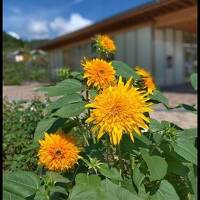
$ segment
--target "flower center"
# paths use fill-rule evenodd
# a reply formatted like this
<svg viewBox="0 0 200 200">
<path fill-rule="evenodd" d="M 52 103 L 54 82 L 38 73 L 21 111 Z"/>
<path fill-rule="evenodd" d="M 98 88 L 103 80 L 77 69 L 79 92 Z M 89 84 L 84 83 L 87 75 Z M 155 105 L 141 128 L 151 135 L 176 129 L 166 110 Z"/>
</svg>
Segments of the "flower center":
<svg viewBox="0 0 200 200">
<path fill-rule="evenodd" d="M 102 75 L 104 72 L 104 70 L 99 70 L 99 71 Z"/>
<path fill-rule="evenodd" d="M 55 153 L 56 156 L 59 156 L 63 153 L 59 150 L 57 150 Z"/>
</svg>

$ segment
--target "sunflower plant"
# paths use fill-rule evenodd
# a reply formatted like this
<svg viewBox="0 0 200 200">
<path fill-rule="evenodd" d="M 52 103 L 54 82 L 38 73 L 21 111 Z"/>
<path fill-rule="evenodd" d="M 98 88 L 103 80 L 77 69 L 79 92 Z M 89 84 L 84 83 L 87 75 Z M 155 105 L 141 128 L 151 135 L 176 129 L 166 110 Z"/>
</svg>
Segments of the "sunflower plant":
<svg viewBox="0 0 200 200">
<path fill-rule="evenodd" d="M 121 61 L 111 59 L 118 48 L 110 37 L 103 35 L 98 35 L 93 41 L 96 57 L 92 58 L 84 58 L 79 62 L 83 70 L 79 72 L 71 72 L 71 76 L 53 86 L 38 88 L 50 97 L 57 97 L 56 100 L 50 102 L 44 110 L 47 117 L 39 122 L 34 135 L 34 147 L 38 153 L 38 168 L 36 173 L 20 170 L 10 173 L 6 172 L 3 179 L 4 199 L 27 199 L 42 200 L 53 199 L 86 200 L 90 199 L 99 200 L 126 200 L 189 200 L 196 199 L 197 190 L 196 186 L 197 176 L 197 150 L 196 146 L 197 134 L 197 129 L 183 129 L 172 122 L 152 120 L 151 115 L 154 110 L 154 104 L 161 104 L 167 109 L 183 108 L 196 114 L 196 107 L 184 104 L 173 107 L 168 106 L 168 100 L 159 90 L 155 83 L 151 74 L 145 69 L 138 66 L 132 67 Z M 197 90 L 196 75 L 192 74 L 191 80 L 193 87 Z"/>
</svg>

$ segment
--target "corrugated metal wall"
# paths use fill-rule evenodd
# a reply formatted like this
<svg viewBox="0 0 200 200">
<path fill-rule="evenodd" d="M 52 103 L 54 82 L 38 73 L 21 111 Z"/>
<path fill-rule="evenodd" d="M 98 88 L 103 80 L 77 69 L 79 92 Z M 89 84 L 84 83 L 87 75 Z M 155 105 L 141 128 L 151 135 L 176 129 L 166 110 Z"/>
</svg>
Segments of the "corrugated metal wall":
<svg viewBox="0 0 200 200">
<path fill-rule="evenodd" d="M 155 75 L 156 83 L 160 86 L 169 86 L 177 84 L 181 84 L 184 83 L 184 65 L 183 38 L 183 32 L 179 30 L 171 29 L 155 29 L 154 33 L 155 49 Z M 170 55 L 172 58 L 172 65 L 170 66 L 167 60 L 167 59 Z"/>
<path fill-rule="evenodd" d="M 117 47 L 117 52 L 115 56 L 116 61 L 117 60 L 122 60 L 128 64 L 132 67 L 134 67 L 138 65 L 150 71 L 152 71 L 152 27 L 148 26 L 149 27 L 145 27 L 134 30 L 129 31 L 118 34 L 114 37 Z"/>
<path fill-rule="evenodd" d="M 184 63 L 183 40 L 183 32 L 179 30 L 169 29 L 154 29 L 150 26 L 144 27 L 115 34 L 113 38 L 116 43 L 117 47 L 117 52 L 114 59 L 123 61 L 133 67 L 138 65 L 148 70 L 152 73 L 155 72 L 154 77 L 156 82 L 159 86 L 179 84 L 184 83 Z M 75 70 L 81 70 L 80 61 L 83 57 L 92 57 L 92 51 L 90 43 L 87 42 L 75 47 L 68 49 L 64 48 L 50 52 L 50 63 L 53 69 L 52 72 L 53 74 L 57 68 L 64 66 L 69 66 Z M 168 56 L 171 56 L 173 64 L 171 67 L 168 66 L 167 59 Z"/>
</svg>

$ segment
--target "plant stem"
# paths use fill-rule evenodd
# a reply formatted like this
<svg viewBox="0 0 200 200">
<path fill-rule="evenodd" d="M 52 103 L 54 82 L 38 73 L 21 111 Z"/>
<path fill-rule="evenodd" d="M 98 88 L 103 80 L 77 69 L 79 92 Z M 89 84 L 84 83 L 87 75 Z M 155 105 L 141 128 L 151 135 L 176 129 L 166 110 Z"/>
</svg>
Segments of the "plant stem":
<svg viewBox="0 0 200 200">
<path fill-rule="evenodd" d="M 116 147 L 117 152 L 119 160 L 119 165 L 121 172 L 123 178 L 123 176 L 124 171 L 122 158 L 121 152 L 120 145 L 119 143 Z"/>
<path fill-rule="evenodd" d="M 89 92 L 87 86 L 86 89 L 86 102 L 89 103 Z M 92 135 L 93 143 L 96 144 L 97 142 L 96 143 L 96 139 L 93 133 Z M 90 110 L 88 107 L 88 116 L 90 116 Z"/>
</svg>

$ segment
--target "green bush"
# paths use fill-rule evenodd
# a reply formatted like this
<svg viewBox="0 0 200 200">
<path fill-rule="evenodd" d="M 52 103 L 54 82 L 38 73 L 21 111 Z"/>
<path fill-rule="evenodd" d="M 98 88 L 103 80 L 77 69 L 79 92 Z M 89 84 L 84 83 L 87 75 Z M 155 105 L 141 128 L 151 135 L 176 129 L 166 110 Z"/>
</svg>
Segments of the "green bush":
<svg viewBox="0 0 200 200">
<path fill-rule="evenodd" d="M 60 81 L 65 80 L 65 79 L 69 78 L 70 74 L 70 68 L 68 67 L 62 67 L 63 68 L 60 68 L 57 70 L 57 74 Z"/>
<path fill-rule="evenodd" d="M 32 81 L 45 82 L 49 82 L 49 71 L 46 65 L 45 67 L 44 64 L 33 62 L 31 67 L 28 67 L 26 63 L 24 62 L 17 63 L 8 61 L 9 60 L 4 59 L 3 64 L 3 81 L 4 85 L 19 85 L 23 83 L 25 81 Z"/>
<path fill-rule="evenodd" d="M 37 100 L 27 101 L 10 102 L 6 99 L 4 99 L 3 104 L 3 169 L 12 171 L 18 169 L 31 170 L 35 170 L 37 165 L 36 160 L 36 154 L 35 150 L 29 151 L 24 151 L 32 145 L 33 138 L 33 134 L 37 125 L 40 120 L 44 118 L 43 108 L 44 109 L 46 104 Z"/>
<path fill-rule="evenodd" d="M 6 85 L 19 85 L 25 80 L 29 77 L 29 73 L 27 68 L 24 63 L 14 63 L 6 61 L 4 61 L 3 64 L 3 84 Z"/>
</svg>

